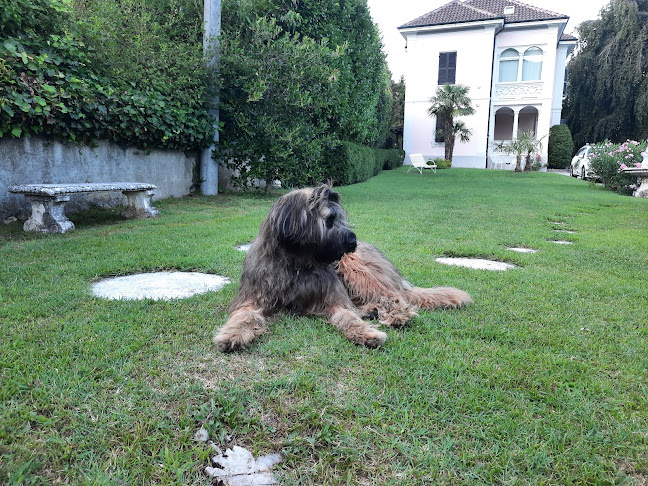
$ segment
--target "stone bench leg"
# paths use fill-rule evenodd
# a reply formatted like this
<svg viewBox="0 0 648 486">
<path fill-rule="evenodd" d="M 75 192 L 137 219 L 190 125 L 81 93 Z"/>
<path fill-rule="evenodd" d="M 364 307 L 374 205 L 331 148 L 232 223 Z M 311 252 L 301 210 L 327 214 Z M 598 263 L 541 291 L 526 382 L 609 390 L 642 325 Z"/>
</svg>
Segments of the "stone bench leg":
<svg viewBox="0 0 648 486">
<path fill-rule="evenodd" d="M 47 196 L 25 195 L 26 200 L 31 203 L 32 211 L 30 218 L 24 223 L 23 228 L 26 231 L 35 231 L 49 233 L 64 233 L 75 229 L 74 224 L 65 216 L 64 209 L 64 204 L 70 200 L 70 196 L 65 195 Z"/>
<path fill-rule="evenodd" d="M 154 194 L 154 190 L 141 190 L 137 191 L 121 191 L 127 198 L 127 208 L 122 212 L 122 216 L 128 219 L 135 219 L 154 218 L 159 215 L 159 211 L 152 206 L 151 199 Z"/>
<path fill-rule="evenodd" d="M 633 196 L 638 197 L 648 198 L 648 177 L 639 177 L 639 182 L 640 186 L 633 194 Z"/>
</svg>

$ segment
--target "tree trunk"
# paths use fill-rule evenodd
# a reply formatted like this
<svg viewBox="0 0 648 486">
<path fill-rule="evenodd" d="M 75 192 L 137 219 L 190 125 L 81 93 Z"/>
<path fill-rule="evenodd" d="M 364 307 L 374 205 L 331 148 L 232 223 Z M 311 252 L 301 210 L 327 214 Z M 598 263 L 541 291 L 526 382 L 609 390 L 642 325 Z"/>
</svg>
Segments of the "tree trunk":
<svg viewBox="0 0 648 486">
<path fill-rule="evenodd" d="M 516 154 L 516 163 L 515 172 L 522 172 L 521 162 L 522 156 L 520 153 Z"/>
<path fill-rule="evenodd" d="M 271 193 L 273 185 L 273 181 L 275 180 L 274 171 L 268 171 L 266 175 L 266 177 L 264 191 L 267 194 Z"/>
<path fill-rule="evenodd" d="M 452 162 L 454 147 L 455 138 L 454 134 L 452 130 L 454 123 L 453 117 L 449 114 L 446 114 L 444 122 L 444 137 L 445 159 Z"/>
<path fill-rule="evenodd" d="M 524 171 L 531 171 L 531 164 L 532 166 L 531 159 L 531 154 L 527 154 L 526 156 L 526 160 L 525 164 Z"/>
</svg>

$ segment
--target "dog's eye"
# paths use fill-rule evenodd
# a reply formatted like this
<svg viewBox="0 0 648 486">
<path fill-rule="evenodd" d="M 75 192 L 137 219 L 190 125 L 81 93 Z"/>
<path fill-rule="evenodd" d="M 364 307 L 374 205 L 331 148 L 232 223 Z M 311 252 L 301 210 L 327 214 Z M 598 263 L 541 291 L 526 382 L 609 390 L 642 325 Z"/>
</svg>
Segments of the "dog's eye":
<svg viewBox="0 0 648 486">
<path fill-rule="evenodd" d="M 333 215 L 328 216 L 326 220 L 326 224 L 327 228 L 332 228 L 333 225 L 335 220 L 335 214 L 331 214 Z"/>
</svg>

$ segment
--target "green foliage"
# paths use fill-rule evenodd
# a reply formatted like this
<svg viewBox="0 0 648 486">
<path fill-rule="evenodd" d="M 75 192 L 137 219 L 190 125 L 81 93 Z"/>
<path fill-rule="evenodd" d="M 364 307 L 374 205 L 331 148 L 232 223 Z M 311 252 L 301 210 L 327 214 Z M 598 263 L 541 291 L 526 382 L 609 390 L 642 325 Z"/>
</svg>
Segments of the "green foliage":
<svg viewBox="0 0 648 486">
<path fill-rule="evenodd" d="M 381 149 L 368 147 L 350 142 L 342 142 L 329 151 L 326 158 L 325 172 L 329 175 L 329 179 L 336 185 L 348 185 L 365 181 L 376 175 L 382 170 L 390 170 L 402 166 L 405 158 L 405 151 L 398 149 Z"/>
<path fill-rule="evenodd" d="M 648 2 L 632 0 L 613 0 L 601 12 L 600 17 L 596 20 L 582 23 L 577 30 L 582 44 L 578 54 L 569 64 L 569 79 L 565 109 L 567 122 L 573 135 L 575 145 L 580 146 L 586 143 L 608 139 L 618 143 L 626 139 L 644 139 L 648 134 L 648 42 Z"/>
<path fill-rule="evenodd" d="M 405 81 L 404 77 L 402 75 L 398 82 L 390 81 L 391 85 L 392 101 L 391 119 L 389 131 L 385 144 L 385 148 L 398 148 L 402 147 L 402 143 L 404 120 Z"/>
<path fill-rule="evenodd" d="M 335 185 L 348 185 L 367 180 L 380 172 L 383 168 L 385 161 L 382 157 L 377 157 L 377 150 L 351 142 L 342 142 L 330 151 L 326 159 L 326 172 L 329 176 Z"/>
<path fill-rule="evenodd" d="M 632 140 L 628 140 L 622 144 L 614 144 L 608 141 L 593 145 L 590 155 L 590 171 L 596 178 L 600 179 L 606 188 L 625 194 L 629 194 L 636 189 L 637 177 L 626 174 L 622 171 L 627 167 L 631 167 L 640 166 L 643 159 L 641 152 L 646 149 L 646 142 L 641 143 Z"/>
<path fill-rule="evenodd" d="M 2 37 L 37 36 L 48 35 L 52 33 L 62 33 L 62 27 L 65 23 L 64 4 L 63 0 L 0 0 L 0 32 Z"/>
<path fill-rule="evenodd" d="M 64 22 L 71 13 L 59 2 L 21 0 L 29 14 L 19 22 L 12 20 L 15 16 L 8 15 L 2 19 L 10 28 L 11 35 L 0 38 L 0 137 L 7 136 L 16 137 L 37 134 L 80 143 L 92 143 L 98 139 L 109 139 L 118 143 L 143 148 L 170 148 L 189 151 L 209 145 L 213 137 L 213 124 L 204 101 L 199 97 L 191 104 L 142 84 L 140 88 L 120 80 L 113 81 L 103 75 L 76 33 L 77 24 Z"/>
<path fill-rule="evenodd" d="M 324 149 L 333 143 L 325 118 L 332 102 L 330 96 L 335 75 L 328 61 L 340 55 L 340 51 L 331 50 L 324 44 L 310 38 L 284 33 L 274 19 L 258 18 L 248 23 L 239 35 L 231 35 L 221 40 L 220 72 L 224 73 L 221 89 L 221 116 L 225 129 L 218 148 L 218 153 L 226 165 L 235 170 L 231 180 L 235 185 L 246 186 L 250 179 L 281 180 L 283 185 L 294 186 L 311 185 L 322 181 L 326 176 L 321 163 Z M 266 184 L 267 191 L 272 184 Z"/>
<path fill-rule="evenodd" d="M 555 125 L 550 128 L 548 143 L 548 168 L 555 169 L 563 169 L 569 167 L 574 148 L 574 144 L 572 138 L 571 133 L 567 125 Z"/>
<path fill-rule="evenodd" d="M 522 161 L 522 157 L 525 156 L 525 160 L 524 171 L 539 170 L 539 164 L 536 168 L 531 156 L 536 155 L 541 146 L 541 140 L 536 139 L 535 135 L 531 132 L 519 132 L 516 139 L 508 141 L 500 141 L 495 143 L 495 150 L 504 153 L 516 156 L 516 163 L 515 172 L 523 172 Z"/>
<path fill-rule="evenodd" d="M 166 97 L 182 103 L 187 107 L 194 106 L 202 97 L 208 75 L 202 53 L 203 25 L 203 1 L 189 0 L 96 0 L 74 0 L 72 13 L 77 21 L 84 44 L 89 48 L 88 53 L 91 62 L 108 78 L 118 80 L 123 84 L 131 84 L 140 90 L 154 89 Z"/>
<path fill-rule="evenodd" d="M 381 159 L 383 161 L 382 166 L 383 170 L 391 170 L 402 166 L 404 162 L 405 156 L 405 151 L 401 149 L 394 148 L 392 149 L 374 149 L 374 151 L 378 160 L 379 165 Z"/>
<path fill-rule="evenodd" d="M 252 179 L 280 179 L 287 185 L 307 185 L 335 176 L 326 172 L 325 152 L 333 150 L 343 140 L 370 146 L 383 146 L 389 129 L 392 98 L 381 41 L 364 0 L 305 0 L 297 2 L 285 2 L 278 0 L 225 0 L 223 4 L 220 67 L 221 118 L 223 122 L 219 155 L 234 172 L 234 183 L 244 186 Z"/>
<path fill-rule="evenodd" d="M 447 169 L 452 167 L 452 162 L 448 160 L 441 158 L 436 158 L 432 160 L 434 161 L 433 162 L 437 167 L 437 169 Z"/>
<path fill-rule="evenodd" d="M 456 136 L 459 135 L 461 142 L 465 142 L 469 141 L 471 133 L 469 129 L 465 126 L 464 122 L 456 120 L 456 117 L 470 115 L 474 113 L 471 100 L 468 94 L 470 87 L 463 85 L 456 85 L 446 84 L 439 87 L 435 95 L 430 100 L 431 105 L 428 111 L 428 116 L 443 117 L 444 123 L 443 129 L 445 150 L 445 159 L 451 161 L 453 154 Z"/>
</svg>

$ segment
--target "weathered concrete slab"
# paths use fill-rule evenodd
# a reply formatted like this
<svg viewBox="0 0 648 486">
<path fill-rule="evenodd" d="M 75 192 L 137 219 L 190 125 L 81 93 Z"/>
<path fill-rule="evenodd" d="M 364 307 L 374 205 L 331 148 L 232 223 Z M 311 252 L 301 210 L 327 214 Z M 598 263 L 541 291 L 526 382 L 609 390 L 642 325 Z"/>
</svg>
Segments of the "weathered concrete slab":
<svg viewBox="0 0 648 486">
<path fill-rule="evenodd" d="M 488 260 L 484 259 L 468 258 L 436 258 L 435 261 L 447 265 L 452 265 L 475 269 L 494 271 L 503 271 L 515 268 L 517 266 L 508 263 Z"/>
<path fill-rule="evenodd" d="M 166 300 L 185 298 L 211 291 L 217 291 L 230 282 L 227 278 L 215 275 L 193 272 L 154 272 L 156 273 L 138 274 L 111 278 L 102 280 L 93 284 L 92 289 L 94 296 L 114 300 L 139 300 L 143 299 Z"/>
</svg>

